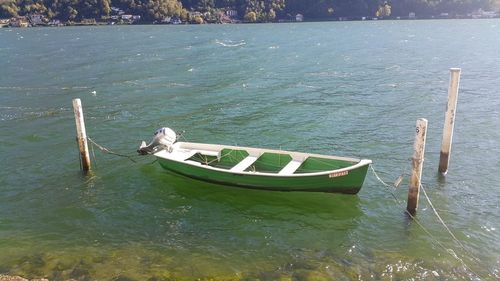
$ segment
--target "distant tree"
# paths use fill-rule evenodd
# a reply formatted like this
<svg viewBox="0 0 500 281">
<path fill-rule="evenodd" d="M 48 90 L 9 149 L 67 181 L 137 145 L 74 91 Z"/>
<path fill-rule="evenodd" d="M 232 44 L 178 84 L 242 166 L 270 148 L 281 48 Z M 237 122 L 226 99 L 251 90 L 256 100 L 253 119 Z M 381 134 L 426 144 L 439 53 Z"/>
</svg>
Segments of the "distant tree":
<svg viewBox="0 0 500 281">
<path fill-rule="evenodd" d="M 22 10 L 24 14 L 28 14 L 37 13 L 45 14 L 47 11 L 47 9 L 44 4 L 41 0 L 37 0 L 33 1 L 23 1 L 22 4 Z"/>
<path fill-rule="evenodd" d="M 193 20 L 194 23 L 199 24 L 203 24 L 204 22 L 203 18 L 200 16 L 195 16 Z"/>
<path fill-rule="evenodd" d="M 166 17 L 176 16 L 179 17 L 181 16 L 182 4 L 176 0 L 139 0 L 139 7 L 144 7 L 143 9 L 139 8 L 137 12 L 141 14 L 145 19 L 150 21 L 157 20 L 162 20 Z"/>
<path fill-rule="evenodd" d="M 111 10 L 110 7 L 110 0 L 79 0 L 73 7 L 78 13 L 76 17 L 81 20 L 82 19 L 98 19 L 109 14 Z"/>
<path fill-rule="evenodd" d="M 389 17 L 391 14 L 391 6 L 386 2 L 385 1 L 382 5 L 381 4 L 375 14 L 376 17 Z"/>
<path fill-rule="evenodd" d="M 199 0 L 197 5 L 196 8 L 197 11 L 204 12 L 210 11 L 215 8 L 215 4 L 214 0 Z"/>
<path fill-rule="evenodd" d="M 244 17 L 245 21 L 250 22 L 256 22 L 257 20 L 257 16 L 255 12 L 251 11 L 250 11 L 246 13 Z"/>
<path fill-rule="evenodd" d="M 255 13 L 256 21 L 263 22 L 276 19 L 276 11 L 282 10 L 285 6 L 285 0 L 245 0 L 245 15 L 251 12 Z"/>
<path fill-rule="evenodd" d="M 408 16 L 409 12 L 414 12 L 419 16 L 428 16 L 437 15 L 443 12 L 451 14 L 459 14 L 464 15 L 478 9 L 489 10 L 493 7 L 500 7 L 500 0 L 156 0 L 0 0 L 0 17 L 4 18 L 28 15 L 34 13 L 43 14 L 50 19 L 55 18 L 64 21 L 78 21 L 84 19 L 102 19 L 111 14 L 111 6 L 118 7 L 127 13 L 141 15 L 141 19 L 148 21 L 162 20 L 166 17 L 178 17 L 184 20 L 188 20 L 188 10 L 197 11 L 208 14 L 204 20 L 211 22 L 224 9 L 236 9 L 239 15 L 244 17 L 246 22 L 260 22 L 273 21 L 277 18 L 294 18 L 296 14 L 302 14 L 309 19 L 327 19 L 333 16 L 358 18 L 364 16 L 377 15 L 381 17 L 398 16 Z"/>
<path fill-rule="evenodd" d="M 100 10 L 102 11 L 102 15 L 100 16 L 104 15 L 108 16 L 110 14 L 111 10 L 111 0 L 99 0 L 99 2 Z"/>
<path fill-rule="evenodd" d="M 187 21 L 189 16 L 188 17 L 188 13 L 185 9 L 181 9 L 180 12 L 180 16 L 179 16 L 182 21 Z"/>
<path fill-rule="evenodd" d="M 311 1 L 293 0 L 286 0 L 286 5 L 284 11 L 287 14 L 291 17 L 293 17 L 297 14 L 302 14 L 308 18 L 325 18 L 331 16 L 333 12 L 337 10 L 339 6 L 334 0 L 315 0 Z M 350 3 L 352 0 L 350 1 L 344 1 Z"/>
<path fill-rule="evenodd" d="M 8 18 L 18 16 L 19 8 L 15 0 L 0 0 L 0 17 L 3 18 Z"/>
<path fill-rule="evenodd" d="M 267 19 L 268 21 L 272 21 L 276 19 L 276 14 L 274 10 L 275 9 L 270 9 L 268 13 L 267 14 Z"/>
<path fill-rule="evenodd" d="M 215 3 L 216 7 L 222 8 L 231 7 L 236 7 L 238 5 L 238 1 L 234 0 L 215 0 Z"/>
<path fill-rule="evenodd" d="M 70 6 L 67 6 L 66 9 L 66 14 L 64 15 L 68 16 L 65 18 L 68 20 L 75 20 L 78 15 L 78 11 L 74 8 Z"/>
<path fill-rule="evenodd" d="M 184 7 L 188 9 L 193 9 L 193 11 L 198 4 L 199 0 L 181 0 L 181 2 L 183 6 Z"/>
</svg>

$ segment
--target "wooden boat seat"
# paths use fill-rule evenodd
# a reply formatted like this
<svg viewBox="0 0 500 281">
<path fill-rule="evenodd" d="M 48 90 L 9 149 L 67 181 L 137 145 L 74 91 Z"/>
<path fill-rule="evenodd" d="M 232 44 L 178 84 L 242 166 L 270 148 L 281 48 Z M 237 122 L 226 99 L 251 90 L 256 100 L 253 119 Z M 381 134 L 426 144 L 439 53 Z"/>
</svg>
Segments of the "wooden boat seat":
<svg viewBox="0 0 500 281">
<path fill-rule="evenodd" d="M 170 157 L 173 159 L 180 161 L 184 161 L 190 158 L 195 155 L 198 151 L 196 150 L 181 149 L 177 149 L 172 152 Z"/>
<path fill-rule="evenodd" d="M 195 155 L 195 154 L 199 153 L 203 155 L 212 156 L 218 156 L 218 152 L 214 151 L 197 150 L 183 149 L 177 149 L 172 152 L 171 157 L 172 158 L 181 161 L 185 161 L 189 159 Z"/>
<path fill-rule="evenodd" d="M 278 174 L 281 175 L 290 175 L 294 173 L 300 166 L 303 162 L 303 161 L 292 160 L 284 167 L 282 168 Z"/>
<path fill-rule="evenodd" d="M 220 156 L 220 151 L 216 151 L 202 150 L 196 150 L 196 153 L 199 153 L 203 155 L 210 156 Z"/>
<path fill-rule="evenodd" d="M 254 163 L 259 157 L 259 156 L 252 155 L 254 156 L 249 155 L 241 161 L 236 165 L 229 170 L 232 172 L 242 172 Z"/>
</svg>

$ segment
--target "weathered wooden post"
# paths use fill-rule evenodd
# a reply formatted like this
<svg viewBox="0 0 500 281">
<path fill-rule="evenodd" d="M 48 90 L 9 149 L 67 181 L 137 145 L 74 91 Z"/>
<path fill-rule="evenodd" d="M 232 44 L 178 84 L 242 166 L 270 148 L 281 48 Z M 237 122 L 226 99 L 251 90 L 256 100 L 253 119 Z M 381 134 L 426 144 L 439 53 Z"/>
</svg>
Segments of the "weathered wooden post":
<svg viewBox="0 0 500 281">
<path fill-rule="evenodd" d="M 77 135 L 76 139 L 79 147 L 81 166 L 82 170 L 85 172 L 89 171 L 91 166 L 89 153 L 88 146 L 86 131 L 84 122 L 84 118 L 82 109 L 81 100 L 78 98 L 73 99 L 73 106 L 75 118 Z"/>
<path fill-rule="evenodd" d="M 408 194 L 407 206 L 407 210 L 410 214 L 414 215 L 418 206 L 419 195 L 421 182 L 422 170 L 424 158 L 426 138 L 426 134 L 428 121 L 423 118 L 419 118 L 416 123 L 416 132 L 414 146 L 414 151 L 412 165 L 412 172 Z"/>
<path fill-rule="evenodd" d="M 445 121 L 443 131 L 443 136 L 440 154 L 440 158 L 438 171 L 443 174 L 446 174 L 448 170 L 454 127 L 455 119 L 457 102 L 461 68 L 450 68 L 450 78 L 448 92 L 448 100 L 447 107 L 445 115 Z"/>
</svg>

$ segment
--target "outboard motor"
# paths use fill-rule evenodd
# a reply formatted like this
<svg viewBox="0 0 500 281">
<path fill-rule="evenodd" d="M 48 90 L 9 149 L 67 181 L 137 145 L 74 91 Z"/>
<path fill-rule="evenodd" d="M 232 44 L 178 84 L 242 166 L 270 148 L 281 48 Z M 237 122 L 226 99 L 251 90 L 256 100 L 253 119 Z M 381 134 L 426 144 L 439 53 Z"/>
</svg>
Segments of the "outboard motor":
<svg viewBox="0 0 500 281">
<path fill-rule="evenodd" d="M 148 146 L 143 140 L 137 152 L 142 155 L 152 154 L 166 148 L 170 152 L 172 148 L 172 145 L 176 142 L 177 134 L 171 128 L 164 127 L 155 131 L 153 140 Z"/>
</svg>

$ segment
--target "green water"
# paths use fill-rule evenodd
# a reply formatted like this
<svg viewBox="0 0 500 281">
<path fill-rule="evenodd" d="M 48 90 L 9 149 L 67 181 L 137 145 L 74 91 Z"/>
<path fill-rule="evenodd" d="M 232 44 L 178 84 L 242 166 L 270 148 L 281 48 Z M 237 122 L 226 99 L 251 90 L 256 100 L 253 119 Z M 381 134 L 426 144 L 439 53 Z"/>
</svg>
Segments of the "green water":
<svg viewBox="0 0 500 281">
<path fill-rule="evenodd" d="M 447 21 L 396 21 L 253 25 L 160 26 L 130 26 L 63 28 L 0 29 L 0 272 L 56 280 L 72 278 L 79 280 L 209 280 L 407 280 L 494 280 L 500 278 L 500 226 L 499 203 L 500 135 L 498 85 L 500 74 L 500 20 L 451 20 Z M 155 129 L 166 126 L 185 133 L 189 141 L 274 148 L 372 159 L 380 176 L 390 182 L 409 170 L 416 118 L 426 117 L 429 123 L 423 183 L 436 208 L 466 249 L 462 249 L 439 223 L 425 199 L 421 197 L 418 218 L 432 236 L 407 219 L 404 210 L 370 172 L 359 195 L 284 193 L 244 190 L 210 185 L 167 174 L 150 158 L 135 158 L 138 162 L 96 152 L 97 162 L 91 175 L 83 176 L 79 171 L 71 99 L 82 98 L 88 134 L 98 142 L 121 153 L 133 154 L 141 140 L 149 141 Z M 462 67 L 462 78 L 450 170 L 445 179 L 436 175 L 450 67 Z M 393 193 L 405 205 L 408 179 Z"/>
</svg>

